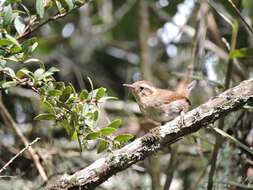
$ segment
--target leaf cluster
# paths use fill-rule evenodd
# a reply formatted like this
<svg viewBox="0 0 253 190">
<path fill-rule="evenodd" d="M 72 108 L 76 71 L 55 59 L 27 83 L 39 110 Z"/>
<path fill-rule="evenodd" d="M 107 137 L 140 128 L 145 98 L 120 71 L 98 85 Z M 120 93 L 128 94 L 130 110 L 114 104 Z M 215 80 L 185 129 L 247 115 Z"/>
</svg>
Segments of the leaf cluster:
<svg viewBox="0 0 253 190">
<path fill-rule="evenodd" d="M 118 147 L 132 138 L 132 136 L 127 134 L 119 135 L 113 135 L 121 125 L 121 120 L 117 119 L 108 123 L 106 127 L 98 127 L 97 125 L 99 118 L 99 103 L 109 98 L 106 93 L 106 89 L 102 87 L 94 89 L 91 81 L 89 78 L 92 88 L 90 92 L 84 89 L 79 94 L 72 84 L 65 84 L 64 82 L 56 81 L 53 77 L 54 73 L 60 71 L 53 67 L 47 70 L 43 66 L 42 61 L 31 57 L 38 46 L 38 40 L 35 38 L 29 38 L 25 39 L 30 32 L 35 30 L 50 21 L 61 17 L 84 4 L 84 0 L 58 0 L 52 1 L 36 0 L 34 4 L 36 12 L 32 13 L 21 0 L 4 0 L 0 2 L 1 11 L 0 16 L 0 71 L 2 75 L 0 83 L 0 88 L 5 90 L 11 87 L 18 86 L 25 86 L 33 90 L 40 95 L 42 101 L 45 107 L 46 112 L 35 117 L 35 120 L 51 120 L 64 128 L 72 139 L 78 139 L 81 149 L 86 145 L 89 140 L 98 140 L 97 151 L 101 152 L 110 148 Z M 41 67 L 33 71 L 25 68 L 15 71 L 7 64 L 12 63 L 32 63 L 30 62 L 40 63 Z M 53 16 L 49 14 L 50 10 L 54 10 L 58 13 Z"/>
</svg>

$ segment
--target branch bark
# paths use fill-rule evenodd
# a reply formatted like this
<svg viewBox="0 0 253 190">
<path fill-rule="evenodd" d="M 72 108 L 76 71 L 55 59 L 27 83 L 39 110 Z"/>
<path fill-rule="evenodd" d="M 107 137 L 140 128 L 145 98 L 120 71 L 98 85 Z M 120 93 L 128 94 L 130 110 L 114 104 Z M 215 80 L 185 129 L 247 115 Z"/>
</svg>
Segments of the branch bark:
<svg viewBox="0 0 253 190">
<path fill-rule="evenodd" d="M 162 126 L 155 128 L 143 137 L 139 138 L 122 148 L 106 156 L 99 159 L 89 166 L 71 175 L 66 174 L 59 180 L 52 185 L 47 187 L 46 190 L 71 189 L 94 189 L 113 175 L 123 170 L 153 154 L 163 146 L 173 143 L 182 137 L 197 131 L 198 130 L 209 125 L 218 119 L 223 117 L 229 113 L 240 108 L 245 104 L 253 100 L 253 79 L 245 81 L 221 94 L 187 113 L 184 117 L 184 124 L 182 124 L 179 117 L 170 122 L 169 122 Z"/>
</svg>

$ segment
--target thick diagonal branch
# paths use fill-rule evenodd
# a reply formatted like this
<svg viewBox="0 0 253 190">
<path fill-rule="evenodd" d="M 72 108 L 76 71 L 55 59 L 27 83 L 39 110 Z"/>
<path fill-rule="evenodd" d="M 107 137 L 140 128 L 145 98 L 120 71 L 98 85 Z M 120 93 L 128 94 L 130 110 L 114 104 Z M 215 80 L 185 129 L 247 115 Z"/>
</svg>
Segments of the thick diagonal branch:
<svg viewBox="0 0 253 190">
<path fill-rule="evenodd" d="M 195 132 L 201 128 L 205 127 L 222 117 L 237 109 L 241 108 L 243 105 L 253 100 L 253 79 L 250 79 L 241 83 L 237 86 L 228 90 L 225 92 L 203 104 L 193 110 L 188 112 L 184 117 L 184 125 L 182 126 L 179 118 L 165 124 L 165 125 L 155 128 L 143 137 L 137 139 L 131 143 L 105 157 L 99 159 L 89 166 L 71 175 L 65 175 L 57 182 L 47 188 L 48 190 L 65 189 L 93 189 L 115 174 L 129 167 L 133 164 L 144 159 L 150 155 L 153 154 L 163 146 L 170 144 L 176 141 L 180 138 L 191 133 Z"/>
</svg>

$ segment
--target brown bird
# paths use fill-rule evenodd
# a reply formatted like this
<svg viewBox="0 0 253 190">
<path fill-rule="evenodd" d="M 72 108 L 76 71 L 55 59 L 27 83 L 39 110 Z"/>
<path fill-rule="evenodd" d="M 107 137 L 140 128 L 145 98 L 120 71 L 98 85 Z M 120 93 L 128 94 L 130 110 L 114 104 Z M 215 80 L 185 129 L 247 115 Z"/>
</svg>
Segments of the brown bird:
<svg viewBox="0 0 253 190">
<path fill-rule="evenodd" d="M 196 81 L 193 81 L 189 84 L 187 86 L 183 92 L 177 92 L 164 89 L 156 88 L 150 83 L 146 81 L 138 81 L 131 84 L 124 84 L 122 85 L 130 88 L 138 104 L 142 113 L 149 118 L 153 120 L 158 122 L 163 123 L 170 121 L 177 117 L 177 116 L 182 115 L 188 110 L 191 104 L 189 97 L 191 91 L 194 87 L 196 85 Z"/>
</svg>

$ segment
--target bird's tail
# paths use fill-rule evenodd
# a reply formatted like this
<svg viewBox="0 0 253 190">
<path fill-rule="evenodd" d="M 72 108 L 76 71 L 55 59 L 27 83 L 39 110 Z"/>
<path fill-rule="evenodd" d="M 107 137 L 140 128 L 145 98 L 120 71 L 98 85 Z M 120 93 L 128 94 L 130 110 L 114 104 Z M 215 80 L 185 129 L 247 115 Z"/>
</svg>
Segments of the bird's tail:
<svg viewBox="0 0 253 190">
<path fill-rule="evenodd" d="M 195 80 L 193 81 L 187 85 L 185 89 L 184 88 L 184 92 L 183 92 L 186 97 L 189 97 L 191 92 L 196 85 L 197 81 Z"/>
</svg>

